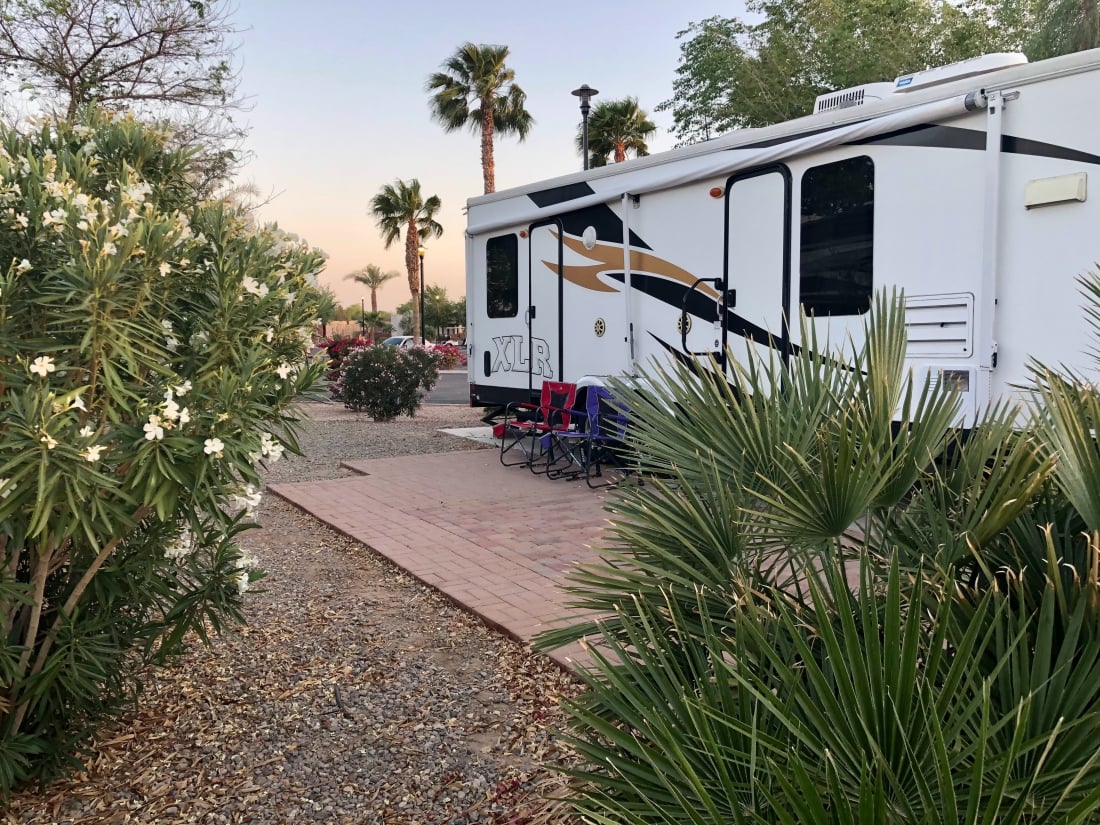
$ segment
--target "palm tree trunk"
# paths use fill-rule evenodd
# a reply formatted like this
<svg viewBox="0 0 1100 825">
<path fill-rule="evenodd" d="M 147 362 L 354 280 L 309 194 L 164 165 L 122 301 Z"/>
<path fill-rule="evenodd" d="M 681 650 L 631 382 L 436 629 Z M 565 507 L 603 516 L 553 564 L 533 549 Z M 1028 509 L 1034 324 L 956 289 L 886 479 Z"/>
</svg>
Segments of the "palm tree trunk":
<svg viewBox="0 0 1100 825">
<path fill-rule="evenodd" d="M 614 158 L 615 163 L 619 163 L 626 160 L 626 155 L 625 146 L 621 141 L 615 143 Z"/>
<path fill-rule="evenodd" d="M 372 313 L 377 313 L 378 311 L 377 288 L 371 287 L 370 291 L 371 305 L 371 309 Z"/>
<path fill-rule="evenodd" d="M 495 126 L 492 111 L 492 99 L 481 98 L 482 123 L 481 134 L 481 155 L 483 171 L 484 194 L 495 192 L 495 163 L 493 149 L 494 130 Z"/>
<path fill-rule="evenodd" d="M 406 231 L 406 263 L 409 287 L 412 300 L 412 327 L 411 334 L 419 341 L 420 320 L 419 297 L 420 289 L 418 248 L 419 244 L 419 234 L 416 219 L 410 219 Z"/>
</svg>

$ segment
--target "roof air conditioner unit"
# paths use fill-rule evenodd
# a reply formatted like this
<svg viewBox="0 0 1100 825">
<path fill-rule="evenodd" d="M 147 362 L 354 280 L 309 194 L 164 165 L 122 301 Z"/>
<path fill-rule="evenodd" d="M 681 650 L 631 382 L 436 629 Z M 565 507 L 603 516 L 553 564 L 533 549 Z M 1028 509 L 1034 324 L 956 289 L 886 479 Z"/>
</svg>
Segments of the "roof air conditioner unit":
<svg viewBox="0 0 1100 825">
<path fill-rule="evenodd" d="M 819 95 L 815 101 L 814 114 L 834 111 L 881 101 L 894 92 L 894 84 L 889 82 L 879 82 L 866 84 L 848 89 Z"/>
<path fill-rule="evenodd" d="M 906 92 L 937 85 L 952 81 L 1028 63 L 1028 59 L 1024 54 L 1016 52 L 987 54 L 943 66 L 901 76 L 894 81 L 894 89 L 898 92 Z"/>
</svg>

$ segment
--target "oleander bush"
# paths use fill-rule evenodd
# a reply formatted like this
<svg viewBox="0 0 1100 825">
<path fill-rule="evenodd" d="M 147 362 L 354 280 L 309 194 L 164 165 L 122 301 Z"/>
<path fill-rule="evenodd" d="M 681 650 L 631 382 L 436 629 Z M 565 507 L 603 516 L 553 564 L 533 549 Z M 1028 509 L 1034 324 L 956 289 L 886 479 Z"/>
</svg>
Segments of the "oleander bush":
<svg viewBox="0 0 1100 825">
<path fill-rule="evenodd" d="M 0 125 L 0 623 L 0 792 L 79 764 L 88 734 L 135 694 L 137 667 L 180 652 L 190 632 L 202 639 L 241 619 L 242 594 L 262 573 L 236 542 L 259 498 L 259 467 L 296 448 L 294 400 L 315 383 L 323 367 L 305 363 L 317 293 L 311 285 L 323 256 L 275 227 L 260 227 L 231 207 L 194 201 L 190 155 L 168 147 L 167 134 L 128 118 L 92 112 L 78 122 L 44 122 L 25 134 Z"/>
<path fill-rule="evenodd" d="M 345 355 L 335 387 L 347 408 L 368 413 L 377 421 L 389 421 L 401 415 L 413 416 L 420 405 L 422 394 L 432 389 L 438 381 L 440 357 L 423 347 L 408 348 L 376 345 L 352 350 Z"/>
<path fill-rule="evenodd" d="M 344 337 L 336 336 L 322 341 L 320 345 L 324 350 L 327 356 L 327 366 L 325 378 L 328 382 L 328 390 L 334 400 L 343 400 L 342 390 L 339 381 L 341 366 L 346 355 L 353 350 L 372 345 L 369 339 L 361 337 Z"/>
<path fill-rule="evenodd" d="M 452 344 L 438 344 L 434 346 L 433 351 L 440 359 L 440 369 L 455 369 L 467 366 L 468 361 L 467 356 L 463 349 Z"/>
<path fill-rule="evenodd" d="M 588 691 L 569 705 L 569 739 L 586 763 L 569 768 L 577 818 L 592 823 L 973 823 L 1083 823 L 1100 821 L 1100 447 L 1100 390 L 1086 380 L 1035 364 L 1033 404 L 991 408 L 965 437 L 953 429 L 959 402 L 948 387 L 915 385 L 905 369 L 904 301 L 879 295 L 867 320 L 865 343 L 834 353 L 802 319 L 803 348 L 788 360 L 740 351 L 726 382 L 679 365 L 648 369 L 638 380 L 612 382 L 633 416 L 630 439 L 645 485 L 622 487 L 608 503 L 613 525 L 603 563 L 580 568 L 569 581 L 572 604 L 597 614 L 541 636 L 544 648 L 583 639 L 592 645 L 593 663 L 583 674 Z M 1082 278 L 1088 316 L 1100 332 L 1100 277 Z"/>
</svg>

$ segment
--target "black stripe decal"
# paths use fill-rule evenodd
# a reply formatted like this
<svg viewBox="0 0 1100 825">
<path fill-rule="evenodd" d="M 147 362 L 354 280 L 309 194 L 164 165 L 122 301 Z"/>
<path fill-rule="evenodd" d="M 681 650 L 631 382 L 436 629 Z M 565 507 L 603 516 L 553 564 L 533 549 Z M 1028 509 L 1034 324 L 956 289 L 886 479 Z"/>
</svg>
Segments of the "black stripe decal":
<svg viewBox="0 0 1100 825">
<path fill-rule="evenodd" d="M 847 145 L 886 145 L 985 151 L 986 135 L 984 131 L 949 126 L 925 124 L 894 131 L 852 142 Z M 1001 150 L 1006 153 L 1058 159 L 1100 165 L 1100 156 L 1055 144 L 1007 135 L 1002 135 Z"/>
<path fill-rule="evenodd" d="M 585 182 L 579 182 L 531 193 L 527 196 L 539 207 L 543 208 L 586 196 L 594 194 L 594 190 Z"/>
<path fill-rule="evenodd" d="M 632 284 L 635 289 L 673 307 L 679 311 L 684 310 L 684 296 L 690 289 L 683 284 L 663 277 L 640 273 L 632 273 Z M 766 343 L 781 353 L 796 354 L 798 348 L 789 346 L 783 339 L 752 323 L 732 310 L 727 308 L 727 336 L 748 338 L 759 343 Z M 717 301 L 697 291 L 691 291 L 688 297 L 687 312 L 705 323 L 714 323 L 717 316 Z M 604 272 L 605 277 L 623 284 L 625 279 L 623 272 Z"/>
<path fill-rule="evenodd" d="M 1100 164 L 1100 156 L 1095 155 L 1063 146 L 1006 135 L 1002 135 L 1002 152 L 1052 158 L 1092 164 Z"/>
<path fill-rule="evenodd" d="M 605 203 L 565 213 L 559 216 L 562 227 L 567 234 L 580 238 L 587 227 L 592 226 L 596 229 L 598 241 L 614 244 L 623 244 L 623 222 L 611 207 Z M 630 237 L 630 247 L 638 249 L 650 250 L 651 248 L 631 230 Z"/>
</svg>

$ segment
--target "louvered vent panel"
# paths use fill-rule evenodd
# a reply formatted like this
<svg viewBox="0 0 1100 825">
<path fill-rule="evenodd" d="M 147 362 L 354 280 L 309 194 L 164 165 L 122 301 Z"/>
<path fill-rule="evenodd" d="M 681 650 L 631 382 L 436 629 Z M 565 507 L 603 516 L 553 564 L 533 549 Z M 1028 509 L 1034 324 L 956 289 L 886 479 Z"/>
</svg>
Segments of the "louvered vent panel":
<svg viewBox="0 0 1100 825">
<path fill-rule="evenodd" d="M 907 354 L 908 358 L 941 357 L 950 356 L 965 357 L 973 353 L 973 295 L 963 294 L 928 296 L 917 296 L 907 299 L 905 315 L 908 345 Z"/>
</svg>

